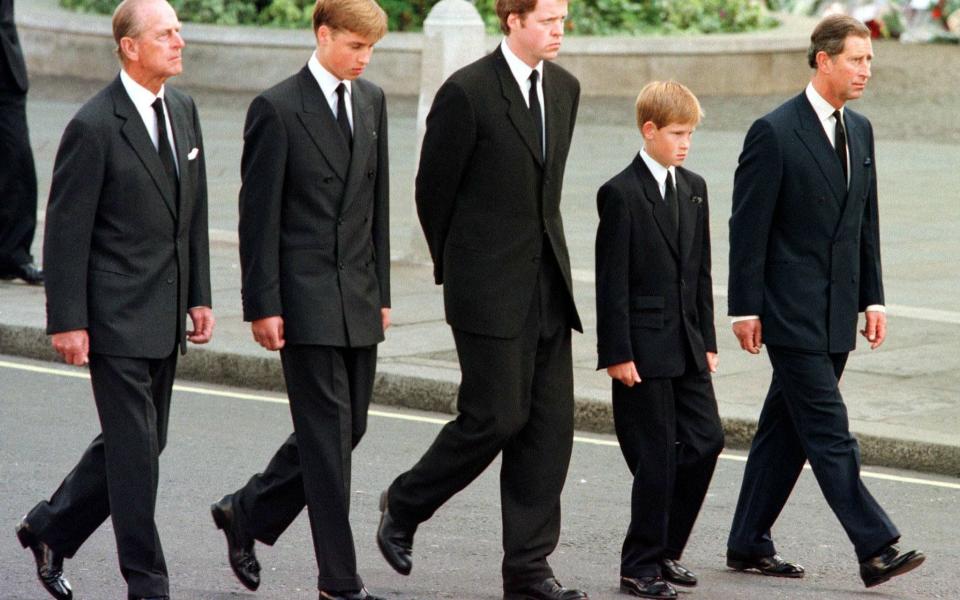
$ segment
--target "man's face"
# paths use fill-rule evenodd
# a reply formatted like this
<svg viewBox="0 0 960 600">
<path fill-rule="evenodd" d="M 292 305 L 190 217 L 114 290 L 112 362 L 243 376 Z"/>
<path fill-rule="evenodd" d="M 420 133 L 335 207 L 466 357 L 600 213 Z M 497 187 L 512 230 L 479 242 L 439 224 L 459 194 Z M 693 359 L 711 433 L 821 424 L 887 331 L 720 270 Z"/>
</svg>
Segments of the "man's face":
<svg viewBox="0 0 960 600">
<path fill-rule="evenodd" d="M 834 100 L 838 101 L 841 105 L 847 101 L 860 98 L 863 94 L 867 83 L 871 75 L 871 65 L 873 57 L 872 43 L 868 37 L 851 36 L 846 37 L 843 52 L 820 63 L 820 70 L 826 77 L 827 83 Z"/>
<path fill-rule="evenodd" d="M 354 80 L 361 76 L 370 61 L 376 40 L 347 30 L 333 30 L 323 24 L 317 31 L 317 57 L 322 66 L 340 80 Z"/>
<path fill-rule="evenodd" d="M 182 73 L 182 50 L 185 45 L 184 40 L 180 35 L 181 25 L 173 8 L 164 0 L 158 0 L 142 5 L 139 10 L 139 18 L 142 28 L 139 34 L 133 38 L 128 58 L 136 63 L 147 78 L 163 80 Z"/>
<path fill-rule="evenodd" d="M 649 155 L 663 166 L 681 166 L 687 158 L 695 128 L 694 124 L 685 124 L 673 123 L 658 128 L 652 121 L 648 121 L 643 124 L 642 131 L 646 150 Z"/>
<path fill-rule="evenodd" d="M 517 14 L 511 14 L 506 21 L 509 27 L 508 43 L 511 50 L 529 66 L 534 67 L 542 60 L 553 60 L 559 52 L 564 32 L 564 24 L 567 14 L 567 0 L 538 0 L 534 10 L 521 17 Z"/>
</svg>

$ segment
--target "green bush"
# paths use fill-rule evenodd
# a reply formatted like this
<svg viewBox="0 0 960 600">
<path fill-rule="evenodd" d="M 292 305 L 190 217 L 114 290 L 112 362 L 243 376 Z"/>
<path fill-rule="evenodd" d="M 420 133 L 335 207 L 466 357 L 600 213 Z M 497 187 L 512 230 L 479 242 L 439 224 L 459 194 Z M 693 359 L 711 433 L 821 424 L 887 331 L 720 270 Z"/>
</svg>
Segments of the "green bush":
<svg viewBox="0 0 960 600">
<path fill-rule="evenodd" d="M 776 23 L 767 13 L 763 0 L 572 0 L 569 5 L 568 33 L 588 35 L 739 32 L 771 27 Z M 314 0 L 170 0 L 182 20 L 186 21 L 232 25 L 243 24 L 285 27 L 309 27 Z M 422 28 L 423 21 L 437 0 L 378 0 L 387 13 L 390 31 L 416 31 Z M 64 7 L 87 12 L 111 14 L 118 0 L 59 0 Z M 491 34 L 499 31 L 499 23 L 494 10 L 495 0 L 474 0 Z"/>
</svg>

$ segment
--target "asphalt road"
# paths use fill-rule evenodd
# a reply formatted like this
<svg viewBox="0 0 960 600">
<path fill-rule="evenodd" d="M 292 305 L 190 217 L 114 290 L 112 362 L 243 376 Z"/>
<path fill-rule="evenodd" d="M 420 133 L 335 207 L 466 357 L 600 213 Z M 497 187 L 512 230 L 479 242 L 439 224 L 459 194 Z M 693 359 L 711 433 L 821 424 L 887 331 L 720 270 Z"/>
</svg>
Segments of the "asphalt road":
<svg viewBox="0 0 960 600">
<path fill-rule="evenodd" d="M 258 593 L 249 593 L 236 582 L 227 566 L 224 538 L 212 525 L 207 508 L 212 501 L 242 484 L 253 471 L 261 468 L 292 427 L 284 398 L 272 394 L 179 383 L 175 392 L 168 448 L 162 458 L 158 522 L 172 579 L 172 597 L 176 600 L 221 600 L 234 599 L 293 600 L 315 598 L 315 567 L 306 519 L 302 514 L 273 548 L 258 546 L 264 581 Z M 860 583 L 851 546 L 820 495 L 811 472 L 804 473 L 774 532 L 780 554 L 804 564 L 809 574 L 802 580 L 784 580 L 729 572 L 723 567 L 725 540 L 742 474 L 742 453 L 724 453 L 683 562 L 700 575 L 700 586 L 682 598 L 818 600 L 932 598 L 957 599 L 960 591 L 955 569 L 960 562 L 960 480 L 898 471 L 870 469 L 866 483 L 904 533 L 903 547 L 924 549 L 929 558 L 920 570 L 866 592 Z M 500 599 L 500 524 L 496 464 L 418 530 L 414 549 L 415 568 L 410 578 L 397 575 L 382 561 L 374 541 L 378 495 L 391 479 L 418 458 L 448 416 L 373 407 L 367 436 L 354 455 L 353 524 L 362 576 L 370 590 L 392 599 Z M 84 370 L 0 356 L 0 600 L 35 600 L 47 597 L 34 578 L 32 558 L 18 545 L 12 530 L 20 516 L 39 500 L 50 494 L 99 428 Z M 564 496 L 564 527 L 560 546 L 550 560 L 562 582 L 588 590 L 594 600 L 626 598 L 617 593 L 619 549 L 628 514 L 629 478 L 614 438 L 578 435 Z M 108 520 L 65 566 L 78 600 L 124 598 L 125 589 L 117 567 L 112 529 Z"/>
</svg>

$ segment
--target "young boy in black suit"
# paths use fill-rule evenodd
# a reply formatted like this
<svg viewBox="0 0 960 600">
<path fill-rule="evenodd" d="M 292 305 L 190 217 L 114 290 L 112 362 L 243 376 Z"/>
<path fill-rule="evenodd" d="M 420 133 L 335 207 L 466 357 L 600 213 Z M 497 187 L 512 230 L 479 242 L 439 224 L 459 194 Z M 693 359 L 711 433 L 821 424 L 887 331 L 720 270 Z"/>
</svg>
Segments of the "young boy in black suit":
<svg viewBox="0 0 960 600">
<path fill-rule="evenodd" d="M 636 102 L 637 122 L 645 145 L 630 165 L 600 188 L 597 199 L 600 218 L 596 242 L 596 289 L 599 368 L 605 368 L 613 380 L 612 400 L 617 438 L 633 476 L 631 521 L 622 549 L 620 591 L 642 598 L 676 598 L 675 585 L 696 586 L 696 576 L 678 562 L 708 487 L 724 439 L 710 376 L 718 362 L 714 325 L 707 190 L 703 178 L 683 167 L 695 128 L 703 115 L 698 101 L 686 86 L 671 81 L 651 83 L 644 87 Z"/>
</svg>

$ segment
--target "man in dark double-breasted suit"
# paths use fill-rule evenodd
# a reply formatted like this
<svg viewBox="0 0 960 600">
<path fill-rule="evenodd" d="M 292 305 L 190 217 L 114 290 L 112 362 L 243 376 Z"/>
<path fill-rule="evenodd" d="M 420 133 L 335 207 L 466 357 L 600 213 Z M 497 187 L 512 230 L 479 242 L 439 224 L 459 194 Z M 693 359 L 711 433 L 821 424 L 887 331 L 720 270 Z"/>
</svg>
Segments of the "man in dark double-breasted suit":
<svg viewBox="0 0 960 600">
<path fill-rule="evenodd" d="M 254 540 L 272 544 L 307 504 L 319 574 L 320 598 L 328 600 L 374 600 L 359 578 L 349 517 L 351 453 L 365 432 L 376 367 L 377 344 L 383 340 L 390 316 L 389 186 L 386 101 L 381 88 L 359 77 L 369 62 L 375 44 L 386 32 L 386 16 L 374 0 L 319 0 L 314 12 L 315 51 L 302 71 L 262 93 L 250 105 L 245 126 L 239 228 L 244 320 L 250 321 L 254 339 L 266 349 L 280 351 L 295 433 L 284 442 L 263 473 L 255 474 L 245 486 L 212 506 L 214 520 L 227 536 L 230 564 L 240 581 L 251 590 L 260 586 L 259 566 L 254 553 Z"/>
<path fill-rule="evenodd" d="M 397 478 L 381 498 L 382 518 L 377 540 L 386 559 L 399 573 L 410 573 L 413 534 L 417 526 L 474 479 L 502 452 L 501 489 L 504 540 L 503 583 L 506 598 L 582 599 L 585 593 L 558 585 L 546 560 L 559 540 L 561 495 L 572 447 L 573 413 L 571 329 L 581 329 L 572 294 L 569 263 L 559 207 L 562 179 L 579 100 L 579 82 L 567 72 L 549 62 L 559 50 L 567 8 L 565 0 L 498 1 L 496 7 L 506 39 L 492 53 L 454 73 L 438 91 L 429 114 L 416 184 L 417 210 L 433 260 L 436 283 L 442 284 L 447 321 L 452 327 L 462 374 L 457 418 L 445 427 L 415 467 Z"/>
<path fill-rule="evenodd" d="M 66 127 L 56 158 L 46 219 L 44 251 L 46 265 L 47 329 L 56 350 L 72 365 L 88 364 L 102 430 L 49 501 L 40 502 L 22 521 L 17 531 L 20 542 L 34 552 L 41 582 L 59 600 L 73 597 L 61 571 L 63 558 L 70 558 L 107 517 L 112 518 L 120 565 L 130 599 L 168 599 L 168 575 L 154 517 L 158 481 L 159 455 L 166 443 L 171 394 L 178 353 L 186 350 L 186 341 L 206 343 L 214 326 L 211 308 L 206 185 L 201 130 L 193 99 L 163 84 L 168 78 L 180 73 L 183 42 L 176 13 L 165 0 L 125 0 L 114 11 L 114 31 L 122 66 L 121 75 L 84 105 Z M 187 313 L 194 330 L 184 328 Z"/>
<path fill-rule="evenodd" d="M 14 0 L 0 0 L 0 163 L 3 167 L 0 171 L 0 279 L 18 278 L 32 284 L 41 284 L 44 276 L 34 263 L 30 250 L 36 228 L 37 184 L 34 161 L 29 139 L 26 114 L 26 101 L 29 84 L 26 67 L 14 20 Z"/>
<path fill-rule="evenodd" d="M 855 347 L 858 312 L 866 312 L 863 333 L 874 350 L 884 341 L 886 326 L 880 256 L 876 170 L 872 126 L 866 118 L 844 107 L 846 102 L 860 97 L 871 74 L 872 48 L 869 29 L 858 21 L 842 15 L 824 18 L 813 31 L 807 60 L 815 72 L 805 91 L 754 123 L 747 135 L 735 176 L 730 233 L 729 311 L 740 347 L 756 355 L 765 342 L 774 373 L 751 448 L 728 544 L 727 565 L 734 569 L 759 571 L 770 576 L 803 577 L 804 569 L 777 556 L 770 532 L 807 460 L 826 499 L 852 541 L 864 583 L 869 587 L 917 567 L 925 558 L 918 551 L 900 553 L 895 545 L 901 534 L 861 481 L 858 441 L 850 434 L 846 410 L 838 386 L 849 352 Z"/>
</svg>

